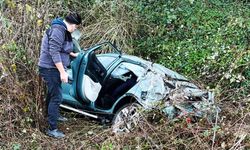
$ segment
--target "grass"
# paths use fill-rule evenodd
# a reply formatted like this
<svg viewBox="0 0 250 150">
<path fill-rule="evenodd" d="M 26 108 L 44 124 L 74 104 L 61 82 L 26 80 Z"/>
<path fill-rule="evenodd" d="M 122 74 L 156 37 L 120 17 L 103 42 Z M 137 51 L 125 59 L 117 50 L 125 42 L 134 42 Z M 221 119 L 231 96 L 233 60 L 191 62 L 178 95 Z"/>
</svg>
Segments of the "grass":
<svg viewBox="0 0 250 150">
<path fill-rule="evenodd" d="M 57 2 L 45 0 L 39 1 L 28 1 L 22 2 L 10 0 L 0 1 L 1 10 L 0 15 L 0 74 L 3 70 L 9 75 L 0 81 L 0 149 L 100 149 L 104 150 L 113 149 L 226 149 L 234 150 L 239 149 L 250 149 L 250 122 L 249 118 L 250 106 L 249 83 L 250 78 L 249 63 L 249 1 L 229 1 L 225 2 L 221 0 L 183 1 L 149 1 L 145 0 L 135 1 L 128 0 L 124 1 L 63 1 Z M 99 123 L 88 118 L 80 117 L 70 113 L 64 114 L 70 119 L 68 123 L 58 125 L 67 135 L 64 139 L 56 140 L 45 135 L 46 121 L 43 117 L 43 85 L 37 73 L 37 67 L 41 38 L 51 19 L 57 16 L 66 14 L 71 9 L 77 9 L 84 17 L 84 25 L 80 29 L 84 34 L 81 46 L 85 48 L 103 40 L 115 41 L 126 53 L 132 53 L 162 64 L 187 76 L 198 82 L 203 83 L 203 87 L 214 88 L 217 105 L 222 109 L 216 123 L 203 118 L 197 122 L 188 123 L 187 118 L 182 118 L 174 122 L 167 119 L 161 112 L 155 111 L 144 114 L 145 117 L 136 130 L 129 134 L 121 135 L 114 135 L 107 126 L 100 125 Z"/>
</svg>

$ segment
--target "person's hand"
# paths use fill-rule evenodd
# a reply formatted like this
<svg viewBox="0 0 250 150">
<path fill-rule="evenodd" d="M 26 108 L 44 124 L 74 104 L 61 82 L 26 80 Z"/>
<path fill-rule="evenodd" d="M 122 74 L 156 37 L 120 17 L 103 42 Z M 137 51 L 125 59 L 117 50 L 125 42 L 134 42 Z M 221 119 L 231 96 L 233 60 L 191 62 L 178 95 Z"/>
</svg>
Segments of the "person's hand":
<svg viewBox="0 0 250 150">
<path fill-rule="evenodd" d="M 73 57 L 77 57 L 79 53 L 70 52 L 72 53 L 69 54 Z"/>
<path fill-rule="evenodd" d="M 60 77 L 62 82 L 65 83 L 69 82 L 68 81 L 68 76 L 67 72 L 63 71 L 65 72 L 60 73 Z"/>
<path fill-rule="evenodd" d="M 68 81 L 68 75 L 63 66 L 62 62 L 57 62 L 59 63 L 55 63 L 55 64 L 57 68 L 60 73 L 60 78 L 63 83 L 67 83 Z"/>
<path fill-rule="evenodd" d="M 74 53 L 75 55 L 76 58 L 79 54 L 80 53 Z"/>
</svg>

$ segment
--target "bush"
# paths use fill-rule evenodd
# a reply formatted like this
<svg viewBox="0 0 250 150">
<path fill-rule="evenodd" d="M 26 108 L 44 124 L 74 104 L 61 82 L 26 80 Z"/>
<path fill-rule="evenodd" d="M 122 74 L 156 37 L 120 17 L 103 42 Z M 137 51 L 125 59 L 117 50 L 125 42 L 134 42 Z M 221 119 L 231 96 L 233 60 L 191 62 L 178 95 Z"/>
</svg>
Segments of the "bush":
<svg viewBox="0 0 250 150">
<path fill-rule="evenodd" d="M 213 88 L 219 83 L 223 84 L 222 87 L 228 85 L 232 86 L 236 82 L 248 82 L 249 77 L 245 72 L 250 71 L 247 66 L 249 58 L 249 26 L 250 18 L 248 14 L 250 11 L 243 1 L 232 1 L 225 3 L 218 0 L 200 1 L 146 1 L 136 1 L 134 9 L 139 12 L 141 18 L 145 18 L 143 22 L 149 26 L 143 34 L 133 41 L 135 55 L 140 55 L 151 60 L 162 64 L 170 68 L 186 75 L 194 79 L 199 80 Z M 226 78 L 224 76 L 230 73 L 230 77 Z M 235 76 L 240 78 L 234 80 Z M 237 69 L 239 67 L 242 69 Z"/>
<path fill-rule="evenodd" d="M 200 1 L 192 0 L 171 1 L 161 0 L 110 0 L 106 1 L 96 0 L 28 1 L 22 2 L 11 0 L 0 1 L 1 10 L 0 15 L 0 76 L 4 72 L 7 77 L 0 81 L 0 148 L 7 149 L 11 147 L 17 149 L 31 147 L 35 149 L 39 147 L 58 147 L 64 149 L 71 145 L 73 149 L 80 149 L 84 146 L 91 148 L 96 147 L 105 149 L 117 147 L 119 148 L 124 145 L 129 148 L 136 148 L 141 147 L 145 149 L 159 148 L 158 144 L 164 148 L 175 148 L 180 149 L 187 148 L 209 148 L 213 146 L 218 149 L 241 148 L 241 142 L 249 144 L 249 136 L 242 139 L 237 133 L 245 133 L 248 128 L 249 120 L 245 119 L 248 115 L 249 109 L 250 70 L 249 66 L 250 58 L 250 16 L 249 2 L 237 0 L 204 0 Z M 89 129 L 86 122 L 80 125 L 78 120 L 68 125 L 74 129 L 84 129 L 84 131 L 73 131 L 65 140 L 63 145 L 61 141 L 49 143 L 50 139 L 42 134 L 37 128 L 43 129 L 44 125 L 41 109 L 43 98 L 43 85 L 37 74 L 37 67 L 41 38 L 51 19 L 67 14 L 69 10 L 78 11 L 83 17 L 84 26 L 79 29 L 84 33 L 81 45 L 85 48 L 104 40 L 116 41 L 119 47 L 127 53 L 137 55 L 163 65 L 202 83 L 209 88 L 213 88 L 216 93 L 216 100 L 220 102 L 222 110 L 219 130 L 216 125 L 211 125 L 205 122 L 200 122 L 187 128 L 185 121 L 175 124 L 171 124 L 165 120 L 157 125 L 146 124 L 151 128 L 142 127 L 143 131 L 122 137 L 111 136 L 109 131 L 100 132 L 101 127 L 96 127 L 100 134 L 91 137 L 86 133 Z M 217 143 L 212 144 L 213 132 L 218 138 L 214 139 Z M 88 139 L 96 139 L 94 143 Z M 167 132 L 171 137 L 165 136 Z M 92 129 L 94 125 L 89 125 Z M 239 138 L 243 140 L 238 142 Z"/>
</svg>

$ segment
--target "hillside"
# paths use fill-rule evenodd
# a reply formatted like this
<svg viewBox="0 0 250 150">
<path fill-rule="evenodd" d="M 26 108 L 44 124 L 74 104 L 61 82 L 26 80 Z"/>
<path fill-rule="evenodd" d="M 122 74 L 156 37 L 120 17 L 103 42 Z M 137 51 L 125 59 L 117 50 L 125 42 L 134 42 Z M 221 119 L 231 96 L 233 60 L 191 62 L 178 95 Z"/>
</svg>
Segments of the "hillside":
<svg viewBox="0 0 250 150">
<path fill-rule="evenodd" d="M 22 1 L 4 0 L 0 2 L 1 9 L 0 16 L 0 113 L 0 149 L 100 149 L 104 150 L 113 149 L 233 149 L 250 149 L 250 42 L 250 3 L 246 0 L 184 0 L 180 1 L 152 0 L 109 0 L 105 1 L 95 0 L 39 0 L 35 1 L 29 0 Z M 66 132 L 67 137 L 63 139 L 55 140 L 45 135 L 46 121 L 43 114 L 44 108 L 44 85 L 38 74 L 37 64 L 39 56 L 41 40 L 45 30 L 49 27 L 51 20 L 58 16 L 65 16 L 69 11 L 77 11 L 82 15 L 84 23 L 78 28 L 83 34 L 80 44 L 82 48 L 87 48 L 97 43 L 104 41 L 116 42 L 117 46 L 125 53 L 138 56 L 163 65 L 187 77 L 205 89 L 212 90 L 215 94 L 216 104 L 222 109 L 215 122 L 211 122 L 206 118 L 190 123 L 185 117 L 173 122 L 165 117 L 162 112 L 154 111 L 146 112 L 144 120 L 133 133 L 122 135 L 116 135 L 112 133 L 109 127 L 87 117 L 80 116 L 70 112 L 61 112 L 70 119 L 66 124 L 60 123 L 59 128 Z"/>
</svg>

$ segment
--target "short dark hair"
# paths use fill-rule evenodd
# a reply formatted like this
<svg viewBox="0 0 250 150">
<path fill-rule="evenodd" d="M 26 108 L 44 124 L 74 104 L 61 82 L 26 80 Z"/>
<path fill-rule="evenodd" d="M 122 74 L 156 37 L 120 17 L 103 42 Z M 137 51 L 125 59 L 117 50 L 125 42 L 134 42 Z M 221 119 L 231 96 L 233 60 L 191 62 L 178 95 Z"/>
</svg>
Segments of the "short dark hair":
<svg viewBox="0 0 250 150">
<path fill-rule="evenodd" d="M 82 20 L 79 14 L 75 12 L 70 12 L 65 18 L 65 20 L 69 23 L 78 25 L 81 24 Z"/>
</svg>

